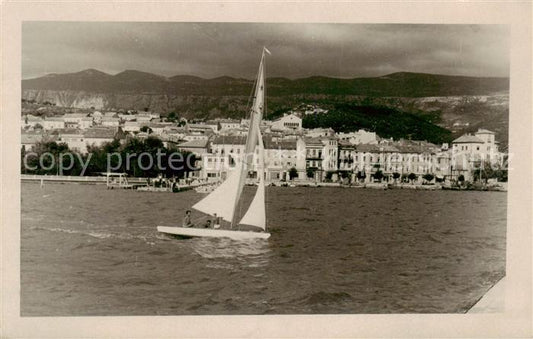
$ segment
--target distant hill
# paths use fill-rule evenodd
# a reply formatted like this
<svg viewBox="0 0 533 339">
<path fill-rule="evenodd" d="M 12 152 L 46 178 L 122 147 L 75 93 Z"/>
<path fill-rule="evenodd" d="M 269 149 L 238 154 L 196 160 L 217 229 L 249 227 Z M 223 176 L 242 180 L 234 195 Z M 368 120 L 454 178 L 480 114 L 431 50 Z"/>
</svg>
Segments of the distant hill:
<svg viewBox="0 0 533 339">
<path fill-rule="evenodd" d="M 463 95 L 485 95 L 508 90 L 509 82 L 508 78 L 485 78 L 400 72 L 379 77 L 367 78 L 343 79 L 317 76 L 293 80 L 284 78 L 271 78 L 267 80 L 269 96 L 278 96 L 312 94 L 335 95 L 355 95 L 384 97 L 417 97 Z M 115 75 L 111 75 L 92 69 L 79 72 L 64 74 L 52 74 L 37 78 L 22 80 L 22 90 L 31 90 L 78 91 L 99 93 L 120 94 L 147 94 L 222 96 L 233 95 L 246 96 L 250 94 L 253 84 L 251 80 L 228 77 L 222 77 L 207 79 L 191 76 L 178 75 L 169 78 L 149 73 L 132 70 L 127 70 Z"/>
<path fill-rule="evenodd" d="M 450 130 L 453 137 L 480 127 L 495 131 L 497 139 L 506 147 L 508 136 L 509 78 L 487 78 L 400 72 L 377 77 L 345 79 L 316 76 L 294 80 L 280 77 L 267 79 L 267 108 L 266 117 L 271 119 L 302 103 L 309 103 L 331 108 L 339 104 L 387 107 L 417 116 L 432 124 Z M 129 70 L 113 75 L 91 69 L 79 72 L 64 74 L 51 74 L 41 77 L 22 81 L 22 98 L 30 101 L 54 103 L 58 107 L 74 107 L 92 109 L 147 109 L 159 112 L 163 115 L 173 111 L 180 117 L 193 118 L 215 118 L 220 117 L 241 118 L 246 116 L 253 84 L 253 80 L 234 78 L 225 76 L 211 79 L 206 79 L 189 75 L 179 75 L 167 77 L 134 70 Z"/>
</svg>

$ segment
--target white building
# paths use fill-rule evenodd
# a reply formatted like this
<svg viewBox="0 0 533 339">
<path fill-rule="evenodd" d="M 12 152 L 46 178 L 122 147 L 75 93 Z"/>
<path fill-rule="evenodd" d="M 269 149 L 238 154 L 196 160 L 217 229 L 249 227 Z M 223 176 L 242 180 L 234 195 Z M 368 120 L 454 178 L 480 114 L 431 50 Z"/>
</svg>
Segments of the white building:
<svg viewBox="0 0 533 339">
<path fill-rule="evenodd" d="M 495 133 L 484 129 L 479 129 L 475 134 L 466 134 L 452 141 L 452 146 L 451 167 L 452 175 L 456 177 L 463 175 L 466 181 L 472 181 L 472 171 L 479 167 L 482 164 L 490 164 L 494 165 L 500 163 L 502 159 L 502 156 L 499 152 L 497 143 L 495 140 Z"/>
<path fill-rule="evenodd" d="M 126 132 L 132 133 L 133 134 L 137 132 L 140 132 L 141 125 L 139 122 L 135 121 L 125 121 L 123 126 L 123 130 Z"/>
<path fill-rule="evenodd" d="M 118 127 L 120 124 L 120 119 L 117 117 L 112 117 L 104 116 L 101 121 L 101 125 L 105 127 Z"/>
<path fill-rule="evenodd" d="M 378 144 L 378 138 L 375 132 L 371 132 L 361 129 L 356 132 L 341 133 L 337 133 L 339 140 L 347 141 L 353 145 L 364 144 Z"/>
<path fill-rule="evenodd" d="M 272 122 L 271 126 L 271 130 L 274 131 L 302 130 L 302 119 L 295 114 L 285 114 L 284 116 L 277 119 Z"/>
<path fill-rule="evenodd" d="M 335 133 L 333 129 L 329 128 L 317 128 L 313 129 L 309 129 L 305 130 L 305 136 L 309 138 L 326 137 L 335 135 Z"/>
<path fill-rule="evenodd" d="M 67 128 L 56 131 L 60 142 L 63 142 L 67 144 L 70 150 L 77 151 L 82 153 L 86 153 L 87 151 L 86 147 L 86 143 L 84 139 L 83 131 L 75 128 Z"/>
<path fill-rule="evenodd" d="M 88 129 L 83 132 L 84 141 L 86 145 L 102 146 L 103 144 L 108 142 L 112 142 L 118 130 L 114 128 L 93 127 L 95 128 Z"/>
<path fill-rule="evenodd" d="M 241 127 L 241 122 L 240 120 L 226 119 L 221 119 L 223 120 L 219 120 L 220 128 L 220 130 L 237 129 Z"/>
<path fill-rule="evenodd" d="M 44 130 L 60 129 L 65 128 L 65 122 L 63 118 L 61 117 L 48 117 L 43 120 L 43 126 Z"/>
<path fill-rule="evenodd" d="M 78 128 L 82 129 L 86 129 L 92 127 L 93 125 L 93 118 L 89 117 L 85 117 L 81 119 L 78 124 Z"/>
</svg>

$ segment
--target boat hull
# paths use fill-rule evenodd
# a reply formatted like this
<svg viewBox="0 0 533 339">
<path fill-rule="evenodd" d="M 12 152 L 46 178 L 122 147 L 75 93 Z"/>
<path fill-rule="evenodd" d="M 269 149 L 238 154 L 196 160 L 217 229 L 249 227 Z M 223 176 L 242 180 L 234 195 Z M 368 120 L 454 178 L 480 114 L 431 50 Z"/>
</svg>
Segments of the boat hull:
<svg viewBox="0 0 533 339">
<path fill-rule="evenodd" d="M 202 228 L 193 228 L 161 226 L 157 226 L 157 231 L 164 233 L 177 235 L 187 237 L 203 237 L 226 238 L 230 238 L 235 240 L 258 239 L 267 239 L 270 237 L 270 233 L 262 232 L 244 231 L 222 230 L 218 229 Z"/>
</svg>

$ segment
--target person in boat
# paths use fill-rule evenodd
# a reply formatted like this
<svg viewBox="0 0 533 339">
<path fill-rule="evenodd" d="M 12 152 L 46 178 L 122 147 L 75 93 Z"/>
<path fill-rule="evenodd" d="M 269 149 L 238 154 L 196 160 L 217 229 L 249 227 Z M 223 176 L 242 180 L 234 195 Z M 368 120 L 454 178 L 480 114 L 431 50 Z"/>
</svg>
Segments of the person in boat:
<svg viewBox="0 0 533 339">
<path fill-rule="evenodd" d="M 204 225 L 204 228 L 211 228 L 212 222 L 209 218 Z"/>
<path fill-rule="evenodd" d="M 215 212 L 214 214 L 214 224 L 213 228 L 217 229 L 220 228 L 220 216 L 219 218 Z"/>
<path fill-rule="evenodd" d="M 183 220 L 183 222 L 182 226 L 185 227 L 193 227 L 194 225 L 191 220 L 191 210 L 187 210 L 185 216 Z"/>
</svg>

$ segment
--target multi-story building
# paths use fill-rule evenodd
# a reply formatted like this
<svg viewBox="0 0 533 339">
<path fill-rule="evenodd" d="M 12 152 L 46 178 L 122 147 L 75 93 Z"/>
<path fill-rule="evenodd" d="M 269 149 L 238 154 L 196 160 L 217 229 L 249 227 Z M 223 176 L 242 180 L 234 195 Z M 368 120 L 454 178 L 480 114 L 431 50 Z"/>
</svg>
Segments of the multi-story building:
<svg viewBox="0 0 533 339">
<path fill-rule="evenodd" d="M 499 151 L 497 142 L 495 140 L 495 133 L 484 129 L 479 129 L 476 133 L 463 135 L 452 141 L 452 151 L 450 168 L 453 177 L 457 178 L 462 175 L 468 181 L 472 180 L 472 171 L 480 167 L 488 164 L 495 165 L 501 162 L 503 157 Z"/>
<path fill-rule="evenodd" d="M 239 120 L 227 119 L 223 119 L 218 121 L 220 125 L 220 130 L 237 129 L 241 127 L 241 121 Z"/>
<path fill-rule="evenodd" d="M 302 129 L 302 119 L 295 114 L 285 114 L 285 115 L 273 121 L 271 125 L 271 130 L 274 131 L 286 131 L 297 130 L 297 131 Z"/>
</svg>

